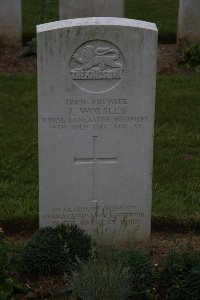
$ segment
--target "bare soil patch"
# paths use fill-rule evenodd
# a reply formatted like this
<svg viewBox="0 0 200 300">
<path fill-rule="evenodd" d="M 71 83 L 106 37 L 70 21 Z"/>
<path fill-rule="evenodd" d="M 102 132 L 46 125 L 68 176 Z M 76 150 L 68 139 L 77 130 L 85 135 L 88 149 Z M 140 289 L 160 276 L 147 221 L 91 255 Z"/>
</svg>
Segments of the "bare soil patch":
<svg viewBox="0 0 200 300">
<path fill-rule="evenodd" d="M 162 74 L 171 75 L 175 74 L 182 75 L 191 75 L 195 74 L 193 70 L 184 66 L 179 64 L 178 61 L 180 54 L 180 49 L 174 44 L 162 44 L 164 45 L 159 45 L 158 50 L 158 61 L 157 70 L 158 74 Z"/>
<path fill-rule="evenodd" d="M 20 57 L 21 54 L 24 49 L 25 48 L 17 48 L 7 47 L 4 45 L 0 45 L 0 74 L 32 74 L 36 73 L 37 60 L 36 57 L 37 56 Z"/>
<path fill-rule="evenodd" d="M 15 48 L 7 47 L 4 45 L 0 45 L 0 74 L 32 74 L 36 73 L 36 56 L 21 57 L 20 55 L 25 48 Z M 166 44 L 162 45 L 159 45 L 158 50 L 158 69 L 157 67 L 158 74 L 165 74 L 170 75 L 174 74 L 185 75 L 190 75 L 194 74 L 194 71 L 190 69 L 180 65 L 178 63 L 179 50 L 175 44 Z"/>
</svg>

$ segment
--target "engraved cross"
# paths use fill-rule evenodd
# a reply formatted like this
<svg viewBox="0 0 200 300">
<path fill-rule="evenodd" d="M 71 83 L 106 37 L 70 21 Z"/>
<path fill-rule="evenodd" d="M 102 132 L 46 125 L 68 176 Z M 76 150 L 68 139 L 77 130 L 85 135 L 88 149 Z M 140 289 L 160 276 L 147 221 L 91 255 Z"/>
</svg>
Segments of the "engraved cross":
<svg viewBox="0 0 200 300">
<path fill-rule="evenodd" d="M 74 161 L 75 165 L 79 165 L 92 164 L 93 166 L 93 177 L 92 190 L 93 202 L 97 203 L 99 201 L 96 196 L 96 169 L 98 164 L 116 164 L 118 159 L 118 157 L 117 156 L 109 157 L 98 157 L 96 153 L 96 149 L 97 145 L 98 136 L 93 136 L 93 153 L 92 157 L 84 158 L 80 158 L 74 157 Z"/>
</svg>

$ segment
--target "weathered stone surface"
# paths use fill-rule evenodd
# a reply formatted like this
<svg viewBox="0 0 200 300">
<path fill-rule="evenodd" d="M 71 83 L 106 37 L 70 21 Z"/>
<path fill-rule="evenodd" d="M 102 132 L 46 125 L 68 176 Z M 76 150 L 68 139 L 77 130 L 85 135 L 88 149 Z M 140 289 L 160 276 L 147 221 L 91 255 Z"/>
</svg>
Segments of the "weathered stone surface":
<svg viewBox="0 0 200 300">
<path fill-rule="evenodd" d="M 94 17 L 123 17 L 124 15 L 124 0 L 60 0 L 60 19 L 71 19 L 75 18 Z"/>
<path fill-rule="evenodd" d="M 178 44 L 183 44 L 200 43 L 200 1 L 198 0 L 180 0 L 179 9 L 178 29 L 177 40 Z"/>
<path fill-rule="evenodd" d="M 39 108 L 39 149 L 40 195 L 40 226 L 55 225 L 60 223 L 71 224 L 77 224 L 82 227 L 96 239 L 106 245 L 129 248 L 136 246 L 144 247 L 148 245 L 150 237 L 151 217 L 151 195 L 154 119 L 154 111 L 156 72 L 157 30 L 154 24 L 132 20 L 113 18 L 89 18 L 55 22 L 38 26 L 38 86 Z"/>
<path fill-rule="evenodd" d="M 21 43 L 22 36 L 21 19 L 21 0 L 0 0 L 0 42 L 6 44 L 15 46 Z"/>
</svg>

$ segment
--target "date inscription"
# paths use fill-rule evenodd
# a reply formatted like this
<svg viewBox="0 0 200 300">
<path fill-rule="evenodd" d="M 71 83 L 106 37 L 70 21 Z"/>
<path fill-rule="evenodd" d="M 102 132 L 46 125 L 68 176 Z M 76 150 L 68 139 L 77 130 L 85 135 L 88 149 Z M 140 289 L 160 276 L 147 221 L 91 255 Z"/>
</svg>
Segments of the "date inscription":
<svg viewBox="0 0 200 300">
<path fill-rule="evenodd" d="M 57 131 L 72 130 L 81 130 L 83 131 L 91 129 L 94 130 L 106 130 L 111 129 L 122 130 L 131 128 L 132 129 L 140 129 L 144 126 L 148 124 L 149 119 L 148 116 L 132 115 L 129 114 L 129 102 L 127 98 L 114 98 L 110 99 L 99 98 L 95 99 L 66 99 L 65 102 L 63 114 L 62 116 L 53 115 L 49 116 L 42 116 L 42 123 L 47 126 L 53 130 Z"/>
</svg>

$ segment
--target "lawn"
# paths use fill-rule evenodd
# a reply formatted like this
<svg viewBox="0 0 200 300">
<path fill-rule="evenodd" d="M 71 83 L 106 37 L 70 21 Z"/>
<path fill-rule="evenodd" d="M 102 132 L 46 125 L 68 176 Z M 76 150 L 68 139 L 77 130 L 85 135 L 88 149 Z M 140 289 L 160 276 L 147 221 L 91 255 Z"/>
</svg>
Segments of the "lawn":
<svg viewBox="0 0 200 300">
<path fill-rule="evenodd" d="M 159 41 L 167 43 L 175 42 L 176 38 L 177 25 L 178 15 L 178 0 L 125 0 L 125 15 L 127 18 L 138 19 L 142 20 L 156 23 L 158 27 L 159 33 Z M 58 20 L 59 16 L 58 9 L 58 0 L 22 0 L 23 16 L 23 37 L 24 41 L 30 40 L 32 38 L 36 35 L 35 28 L 37 24 L 49 22 Z"/>
<path fill-rule="evenodd" d="M 160 219 L 169 218 L 173 218 L 182 222 L 186 218 L 191 217 L 200 221 L 200 186 L 199 182 L 200 166 L 200 124 L 199 120 L 200 112 L 199 91 L 200 77 L 163 76 L 158 79 L 157 90 L 156 117 L 155 130 L 154 165 L 153 205 L 153 216 Z"/>
<path fill-rule="evenodd" d="M 36 25 L 38 24 L 56 21 L 59 19 L 59 7 L 58 0 L 22 0 L 22 13 L 23 35 L 23 40 L 25 41 L 30 40 L 34 37 L 36 36 Z"/>
<path fill-rule="evenodd" d="M 159 42 L 166 43 L 171 43 L 176 41 L 177 24 L 178 18 L 178 10 L 179 0 L 126 0 L 125 10 L 125 14 L 127 18 L 132 18 L 151 22 L 156 23 L 159 33 Z"/>
<path fill-rule="evenodd" d="M 182 223 L 190 217 L 200 223 L 200 215 L 199 211 L 200 201 L 199 168 L 200 164 L 200 125 L 199 120 L 200 110 L 199 95 L 200 77 L 166 76 L 159 76 L 157 84 L 156 119 L 155 130 L 153 201 L 153 221 L 164 223 L 171 221 Z M 37 113 L 36 76 L 30 75 L 22 76 L 0 75 L 0 106 L 2 114 L 0 122 L 0 224 L 25 221 L 29 224 L 38 218 L 38 160 L 37 137 Z"/>
<path fill-rule="evenodd" d="M 1 112 L 0 129 L 0 216 L 0 225 L 2 220 L 13 220 L 17 221 L 28 217 L 33 218 L 38 214 L 38 176 L 37 133 L 37 117 L 36 94 L 36 78 L 32 76 L 0 76 L 0 108 Z"/>
</svg>

